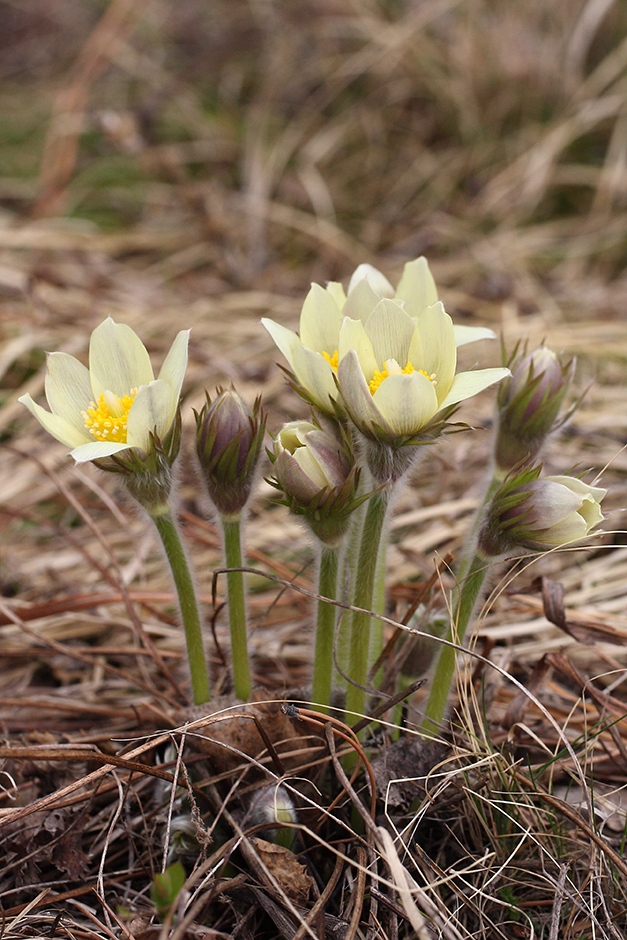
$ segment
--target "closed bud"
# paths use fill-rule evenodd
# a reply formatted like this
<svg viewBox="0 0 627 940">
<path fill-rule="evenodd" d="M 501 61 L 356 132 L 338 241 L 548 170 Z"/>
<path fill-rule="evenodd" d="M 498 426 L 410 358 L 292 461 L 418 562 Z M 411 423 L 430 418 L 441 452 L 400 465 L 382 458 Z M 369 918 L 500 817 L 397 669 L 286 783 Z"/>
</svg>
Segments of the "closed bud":
<svg viewBox="0 0 627 940">
<path fill-rule="evenodd" d="M 484 554 L 492 556 L 512 554 L 521 549 L 536 551 L 549 550 L 587 537 L 604 518 L 600 506 L 607 490 L 592 486 L 575 477 L 565 476 L 553 476 L 540 479 L 540 467 L 519 470 L 508 477 L 494 495 L 479 532 L 478 547 Z"/>
<path fill-rule="evenodd" d="M 197 452 L 204 481 L 211 499 L 221 516 L 228 518 L 238 518 L 248 501 L 253 485 L 265 431 L 265 418 L 262 414 L 259 399 L 254 404 L 252 414 L 235 389 L 219 390 L 217 396 L 212 403 L 207 393 L 207 400 L 200 413 L 196 413 L 197 437 Z"/>
<path fill-rule="evenodd" d="M 349 515 L 364 499 L 355 497 L 358 474 L 352 457 L 339 429 L 330 420 L 322 425 L 304 421 L 286 423 L 276 435 L 272 456 L 275 478 L 269 482 L 285 494 L 285 501 L 292 511 L 305 517 L 315 535 L 327 545 L 339 544 L 346 530 Z"/>
<path fill-rule="evenodd" d="M 571 360 L 563 366 L 554 352 L 545 345 L 528 354 L 520 355 L 515 351 L 509 364 L 513 375 L 501 384 L 498 394 L 498 428 L 495 447 L 495 456 L 497 467 L 506 472 L 526 462 L 531 463 L 538 455 L 547 438 L 566 421 L 574 409 L 570 409 L 561 418 L 559 413 L 573 377 L 575 362 Z"/>
</svg>

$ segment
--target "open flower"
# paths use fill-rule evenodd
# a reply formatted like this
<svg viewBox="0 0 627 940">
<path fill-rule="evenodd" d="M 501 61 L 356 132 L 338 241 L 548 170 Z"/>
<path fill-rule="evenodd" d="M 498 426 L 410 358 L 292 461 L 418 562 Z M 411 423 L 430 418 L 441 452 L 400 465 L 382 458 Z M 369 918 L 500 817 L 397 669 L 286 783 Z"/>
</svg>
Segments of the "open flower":
<svg viewBox="0 0 627 940">
<path fill-rule="evenodd" d="M 339 282 L 330 282 L 325 288 L 313 283 L 302 307 L 299 334 L 267 318 L 263 318 L 262 322 L 287 360 L 301 392 L 310 402 L 323 411 L 333 413 L 333 402 L 339 399 L 335 377 L 340 357 L 340 332 L 345 318 L 365 322 L 382 299 L 387 298 L 417 322 L 424 309 L 438 301 L 437 289 L 425 258 L 421 257 L 406 264 L 396 292 L 385 276 L 370 264 L 361 264 L 351 277 L 347 295 Z M 455 345 L 460 346 L 476 340 L 495 337 L 490 329 L 455 325 L 453 332 Z"/>
<path fill-rule="evenodd" d="M 163 440 L 174 423 L 187 364 L 188 329 L 178 333 L 156 380 L 146 348 L 131 328 L 108 318 L 92 332 L 89 351 L 89 369 L 67 353 L 55 352 L 48 355 L 45 393 L 51 411 L 47 411 L 26 394 L 19 399 L 54 438 L 72 448 L 71 454 L 78 463 L 105 458 L 134 447 L 147 455 L 154 448 L 153 439 Z"/>
<path fill-rule="evenodd" d="M 548 550 L 587 537 L 603 519 L 600 504 L 606 493 L 605 489 L 589 485 L 578 478 L 562 475 L 539 478 L 540 467 L 523 468 L 508 477 L 494 495 L 480 530 L 478 544 L 484 554 L 496 556 L 520 549 L 536 551 Z"/>
<path fill-rule="evenodd" d="M 437 415 L 509 375 L 507 368 L 493 368 L 456 374 L 456 343 L 453 323 L 440 302 L 425 307 L 415 320 L 393 300 L 382 299 L 365 321 L 345 319 L 340 330 L 338 379 L 344 403 L 352 421 L 368 439 L 393 445 L 418 441 L 422 430 L 431 424 Z"/>
</svg>

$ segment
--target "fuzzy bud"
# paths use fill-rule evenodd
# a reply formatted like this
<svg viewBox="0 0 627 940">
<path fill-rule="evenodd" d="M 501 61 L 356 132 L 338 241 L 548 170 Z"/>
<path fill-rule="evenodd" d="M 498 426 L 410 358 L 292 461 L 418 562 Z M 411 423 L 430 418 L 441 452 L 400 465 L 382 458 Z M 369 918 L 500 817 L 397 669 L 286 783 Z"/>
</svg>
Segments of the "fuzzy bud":
<svg viewBox="0 0 627 940">
<path fill-rule="evenodd" d="M 275 479 L 270 481 L 276 488 L 282 490 L 292 511 L 305 517 L 315 535 L 327 545 L 339 544 L 347 528 L 349 515 L 364 498 L 354 498 L 358 474 L 347 446 L 336 426 L 329 421 L 322 426 L 305 421 L 294 421 L 284 425 L 275 437 L 273 459 Z"/>
<path fill-rule="evenodd" d="M 255 403 L 251 413 L 235 389 L 219 390 L 216 398 L 212 403 L 209 395 L 200 413 L 196 413 L 197 435 L 197 452 L 204 481 L 211 499 L 221 516 L 228 518 L 238 518 L 249 499 L 261 450 L 265 429 L 265 418 L 262 414 L 259 399 Z"/>
<path fill-rule="evenodd" d="M 485 516 L 478 536 L 478 548 L 488 556 L 513 554 L 518 550 L 545 551 L 585 538 L 603 519 L 600 504 L 606 493 L 606 489 L 590 486 L 578 478 L 567 476 L 555 476 L 539 479 L 540 467 L 520 470 L 509 476 L 495 494 Z"/>
<path fill-rule="evenodd" d="M 293 828 L 298 822 L 298 817 L 292 800 L 284 785 L 262 787 L 252 803 L 249 820 L 251 825 L 269 827 L 268 829 L 261 829 L 263 834 L 285 848 L 290 848 L 293 840 Z"/>
<path fill-rule="evenodd" d="M 573 377 L 575 363 L 572 359 L 564 366 L 560 363 L 555 353 L 543 345 L 531 353 L 519 356 L 516 350 L 509 363 L 513 375 L 501 384 L 498 393 L 498 428 L 495 446 L 495 457 L 498 468 L 506 472 L 522 464 L 532 462 L 537 456 L 550 434 L 562 425 L 572 412 L 572 408 L 560 419 L 559 413 Z"/>
</svg>

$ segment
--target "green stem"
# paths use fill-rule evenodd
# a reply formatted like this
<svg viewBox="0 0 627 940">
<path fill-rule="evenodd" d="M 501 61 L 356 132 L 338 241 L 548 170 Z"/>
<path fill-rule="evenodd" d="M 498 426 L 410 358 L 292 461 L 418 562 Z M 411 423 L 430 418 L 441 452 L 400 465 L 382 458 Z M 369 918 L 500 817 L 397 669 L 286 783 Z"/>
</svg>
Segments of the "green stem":
<svg viewBox="0 0 627 940">
<path fill-rule="evenodd" d="M 321 598 L 336 599 L 340 549 L 322 545 L 320 552 L 318 592 L 320 596 L 317 603 L 317 624 L 314 659 L 312 699 L 321 712 L 327 712 L 331 694 L 333 671 L 333 650 L 335 637 L 336 611 L 335 604 L 327 602 Z"/>
<path fill-rule="evenodd" d="M 452 622 L 446 637 L 449 642 L 462 643 L 490 564 L 490 559 L 477 550 L 468 565 L 463 577 L 454 593 Z M 454 646 L 443 645 L 432 680 L 430 696 L 427 703 L 422 730 L 431 734 L 439 734 L 450 692 L 458 653 Z"/>
<path fill-rule="evenodd" d="M 455 642 L 461 644 L 473 613 L 478 595 L 484 580 L 490 560 L 477 551 L 477 537 L 484 514 L 491 501 L 494 494 L 502 482 L 502 473 L 495 464 L 492 470 L 492 474 L 483 499 L 477 510 L 467 537 L 456 576 L 457 586 L 453 593 L 452 608 L 454 613 L 452 622 L 455 626 Z M 457 654 L 456 648 L 449 646 L 442 646 L 436 668 L 432 678 L 431 692 L 427 704 L 423 726 L 423 730 L 433 733 L 439 732 L 450 692 Z M 451 642 L 454 636 L 450 627 L 445 638 Z"/>
<path fill-rule="evenodd" d="M 160 506 L 150 513 L 161 539 L 172 574 L 179 601 L 180 610 L 185 632 L 193 698 L 195 704 L 202 705 L 210 699 L 209 684 L 199 612 L 194 585 L 184 548 L 180 538 L 178 529 L 169 506 Z"/>
<path fill-rule="evenodd" d="M 241 517 L 231 518 L 222 517 L 224 540 L 225 562 L 228 569 L 227 576 L 227 585 L 231 643 L 231 655 L 234 684 L 237 697 L 247 702 L 251 693 L 251 682 L 247 643 L 247 620 L 244 576 L 241 570 L 242 564 L 241 535 Z"/>
<path fill-rule="evenodd" d="M 363 613 L 353 613 L 351 627 L 348 674 L 353 681 L 364 687 L 367 679 L 370 639 L 370 626 L 375 586 L 380 544 L 390 501 L 390 489 L 386 488 L 373 494 L 368 503 L 368 509 L 364 523 L 357 570 L 354 595 L 354 606 L 364 609 Z M 365 690 L 349 682 L 347 689 L 346 708 L 349 718 L 365 714 Z"/>
</svg>

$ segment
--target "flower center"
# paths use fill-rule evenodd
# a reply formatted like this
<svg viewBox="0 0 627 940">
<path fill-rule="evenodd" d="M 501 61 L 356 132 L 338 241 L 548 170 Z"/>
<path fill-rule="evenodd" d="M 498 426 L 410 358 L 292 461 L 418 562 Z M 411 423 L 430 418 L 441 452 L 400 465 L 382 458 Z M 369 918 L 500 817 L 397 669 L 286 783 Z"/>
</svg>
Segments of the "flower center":
<svg viewBox="0 0 627 940">
<path fill-rule="evenodd" d="M 337 372 L 339 361 L 338 349 L 337 348 L 331 356 L 326 351 L 322 351 L 322 355 L 326 361 L 330 364 L 333 369 Z"/>
<path fill-rule="evenodd" d="M 373 396 L 383 381 L 391 375 L 411 374 L 417 371 L 425 376 L 435 387 L 436 383 L 436 378 L 435 374 L 430 375 L 423 370 L 415 370 L 411 362 L 408 362 L 405 368 L 401 369 L 397 362 L 393 359 L 389 359 L 384 364 L 383 371 L 375 370 L 373 378 L 369 384 L 369 390 Z"/>
<path fill-rule="evenodd" d="M 110 391 L 106 391 L 99 396 L 97 403 L 91 402 L 86 411 L 82 413 L 87 431 L 100 441 L 127 443 L 127 424 L 129 411 L 134 402 L 138 391 L 135 387 L 129 394 L 120 398 Z"/>
</svg>

